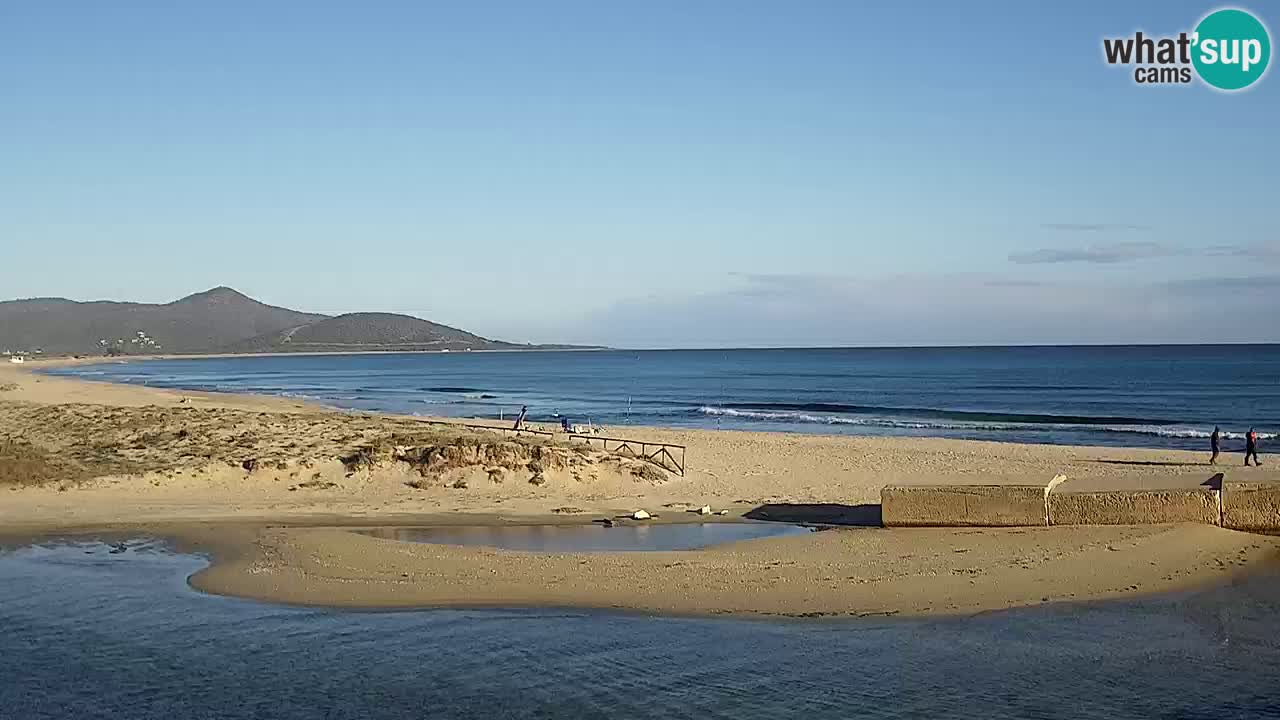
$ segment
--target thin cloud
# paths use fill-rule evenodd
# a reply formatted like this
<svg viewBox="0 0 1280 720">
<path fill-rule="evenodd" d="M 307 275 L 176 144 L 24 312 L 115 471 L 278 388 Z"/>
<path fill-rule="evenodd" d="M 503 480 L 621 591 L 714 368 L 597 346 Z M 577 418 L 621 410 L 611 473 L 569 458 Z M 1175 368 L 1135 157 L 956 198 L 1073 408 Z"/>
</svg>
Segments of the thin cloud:
<svg viewBox="0 0 1280 720">
<path fill-rule="evenodd" d="M 1149 282 L 1092 278 L 1039 285 L 1021 282 L 1021 278 L 980 274 L 849 276 L 822 274 L 740 274 L 738 286 L 689 295 L 636 298 L 586 315 L 579 326 L 556 335 L 567 340 L 625 347 L 700 347 L 1125 343 L 1199 342 L 1274 342 L 1280 339 L 1276 327 L 1263 321 L 1280 309 L 1280 275 L 1257 274 L 1243 278 L 1211 276 Z"/>
<path fill-rule="evenodd" d="M 988 280 L 983 283 L 986 287 L 999 288 L 1038 288 L 1048 286 L 1048 283 L 1038 281 L 1014 279 L 996 279 L 992 280 Z"/>
<path fill-rule="evenodd" d="M 1256 275 L 1240 277 L 1206 277 L 1169 281 L 1162 286 L 1176 292 L 1192 292 L 1218 294 L 1263 293 L 1276 304 L 1280 304 L 1280 275 Z"/>
<path fill-rule="evenodd" d="M 1280 260 L 1280 243 L 1262 244 L 1234 244 L 1213 246 L 1205 250 L 1205 255 L 1217 257 L 1233 257 L 1272 261 Z"/>
<path fill-rule="evenodd" d="M 1136 261 L 1185 254 L 1182 249 L 1156 242 L 1130 242 L 1091 246 L 1084 248 L 1044 248 L 1022 253 L 1014 253 L 1008 256 L 1011 262 L 1019 264 L 1079 263 L 1107 264 Z"/>
<path fill-rule="evenodd" d="M 1041 227 L 1049 230 L 1073 232 L 1095 232 L 1118 231 L 1145 231 L 1152 230 L 1151 226 L 1134 224 L 1100 223 L 1043 223 Z"/>
</svg>

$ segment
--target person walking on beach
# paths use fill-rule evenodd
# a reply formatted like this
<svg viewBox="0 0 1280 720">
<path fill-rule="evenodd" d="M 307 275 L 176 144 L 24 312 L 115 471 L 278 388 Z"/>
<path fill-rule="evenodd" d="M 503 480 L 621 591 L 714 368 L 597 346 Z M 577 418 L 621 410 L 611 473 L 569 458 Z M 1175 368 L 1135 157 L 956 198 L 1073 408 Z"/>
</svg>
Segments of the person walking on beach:
<svg viewBox="0 0 1280 720">
<path fill-rule="evenodd" d="M 1216 425 L 1210 437 L 1212 454 L 1211 457 L 1210 464 L 1214 465 L 1220 453 L 1220 430 Z"/>
<path fill-rule="evenodd" d="M 1261 465 L 1257 452 L 1257 434 L 1254 428 L 1250 428 L 1246 436 L 1245 466 L 1248 466 L 1250 457 L 1252 457 L 1256 466 Z"/>
<path fill-rule="evenodd" d="M 518 430 L 521 429 L 527 413 L 527 405 L 523 405 L 521 410 L 517 418 L 513 427 L 514 430 Z"/>
</svg>

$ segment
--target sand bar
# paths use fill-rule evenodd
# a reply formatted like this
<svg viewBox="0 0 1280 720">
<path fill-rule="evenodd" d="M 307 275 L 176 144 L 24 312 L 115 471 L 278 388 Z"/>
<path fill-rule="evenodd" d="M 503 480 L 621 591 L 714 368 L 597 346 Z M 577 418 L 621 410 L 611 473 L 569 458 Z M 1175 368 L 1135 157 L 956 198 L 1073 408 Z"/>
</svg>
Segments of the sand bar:
<svg viewBox="0 0 1280 720">
<path fill-rule="evenodd" d="M 803 536 L 748 541 L 695 551 L 573 554 L 530 553 L 383 540 L 334 528 L 261 530 L 246 548 L 192 578 L 196 587 L 218 593 L 301 604 L 368 607 L 471 606 L 564 606 L 636 610 L 666 614 L 787 616 L 791 617 L 958 614 L 1051 602 L 1124 597 L 1182 589 L 1224 577 L 1275 556 L 1280 540 L 1197 525 L 1108 528 L 830 530 Z"/>
</svg>

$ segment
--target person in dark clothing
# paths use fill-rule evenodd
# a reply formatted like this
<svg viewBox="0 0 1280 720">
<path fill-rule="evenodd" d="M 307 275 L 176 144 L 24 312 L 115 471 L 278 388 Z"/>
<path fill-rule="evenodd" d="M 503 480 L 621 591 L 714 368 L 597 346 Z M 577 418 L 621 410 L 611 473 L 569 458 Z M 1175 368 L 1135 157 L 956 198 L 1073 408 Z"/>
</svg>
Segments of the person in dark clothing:
<svg viewBox="0 0 1280 720">
<path fill-rule="evenodd" d="M 1248 466 L 1250 457 L 1252 457 L 1256 466 L 1261 465 L 1257 452 L 1257 434 L 1254 428 L 1250 428 L 1246 436 L 1245 466 Z"/>
<path fill-rule="evenodd" d="M 1212 453 L 1210 463 L 1211 465 L 1216 464 L 1216 461 L 1220 453 L 1220 430 L 1216 425 L 1210 437 L 1211 445 L 1211 449 Z"/>
<path fill-rule="evenodd" d="M 522 428 L 527 412 L 527 405 L 522 407 L 513 427 L 514 430 L 518 430 Z"/>
</svg>

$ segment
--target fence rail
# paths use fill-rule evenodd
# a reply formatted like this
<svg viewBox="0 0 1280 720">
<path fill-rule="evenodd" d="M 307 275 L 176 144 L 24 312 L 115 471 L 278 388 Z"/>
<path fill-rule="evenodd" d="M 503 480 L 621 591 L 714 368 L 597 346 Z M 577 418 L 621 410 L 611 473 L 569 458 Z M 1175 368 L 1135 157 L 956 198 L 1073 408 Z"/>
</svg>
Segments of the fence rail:
<svg viewBox="0 0 1280 720">
<path fill-rule="evenodd" d="M 625 449 L 633 455 L 640 457 L 664 468 L 676 472 L 681 476 L 685 476 L 686 458 L 686 446 L 669 443 L 646 442 L 636 440 L 575 433 L 569 433 L 568 438 L 586 441 L 588 445 L 594 441 L 600 442 L 602 449 L 607 451 L 620 452 Z M 678 451 L 679 459 L 677 459 L 673 451 Z M 610 443 L 616 443 L 611 449 Z"/>
<path fill-rule="evenodd" d="M 427 424 L 442 425 L 451 427 L 493 431 L 500 432 L 504 434 L 518 435 L 525 434 L 554 437 L 555 433 L 548 431 L 526 428 L 518 428 L 468 423 L 464 421 L 450 421 L 440 420 L 418 419 L 418 421 Z"/>
<path fill-rule="evenodd" d="M 580 433 L 566 433 L 568 439 L 585 441 L 589 446 L 592 442 L 599 442 L 603 450 L 615 452 L 627 451 L 632 455 L 646 460 L 684 477 L 686 468 L 686 446 L 678 444 L 651 442 Z M 557 433 L 543 430 L 475 424 L 459 421 L 417 419 L 422 423 L 469 429 L 493 431 L 517 436 L 525 434 L 556 438 Z"/>
</svg>

